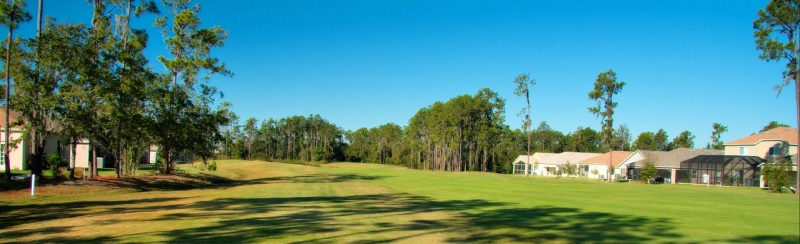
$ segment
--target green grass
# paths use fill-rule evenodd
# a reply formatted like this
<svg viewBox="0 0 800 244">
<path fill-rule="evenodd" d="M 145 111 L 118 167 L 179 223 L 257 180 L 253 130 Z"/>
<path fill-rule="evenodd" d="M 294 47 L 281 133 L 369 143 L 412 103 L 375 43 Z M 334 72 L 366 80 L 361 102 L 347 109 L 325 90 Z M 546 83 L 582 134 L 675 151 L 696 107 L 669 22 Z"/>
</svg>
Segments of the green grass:
<svg viewBox="0 0 800 244">
<path fill-rule="evenodd" d="M 452 173 L 420 171 L 383 165 L 346 163 L 326 164 L 320 167 L 253 161 L 218 161 L 218 171 L 203 171 L 190 165 L 178 166 L 187 173 L 203 173 L 237 180 L 205 189 L 101 193 L 79 196 L 36 198 L 0 202 L 0 242 L 268 242 L 283 243 L 306 242 L 337 243 L 392 242 L 429 243 L 454 242 L 593 243 L 799 243 L 800 217 L 798 196 L 786 194 L 774 194 L 760 189 L 740 187 L 709 187 L 690 185 L 644 185 L 637 183 L 609 183 L 582 179 L 530 177 L 481 173 Z"/>
</svg>

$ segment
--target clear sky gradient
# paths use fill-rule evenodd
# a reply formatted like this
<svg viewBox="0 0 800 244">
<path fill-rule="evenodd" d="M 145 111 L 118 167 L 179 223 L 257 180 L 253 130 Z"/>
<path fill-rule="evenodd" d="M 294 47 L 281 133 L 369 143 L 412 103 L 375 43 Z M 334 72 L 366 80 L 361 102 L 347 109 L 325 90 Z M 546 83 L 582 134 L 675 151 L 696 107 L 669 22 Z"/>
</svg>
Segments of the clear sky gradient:
<svg viewBox="0 0 800 244">
<path fill-rule="evenodd" d="M 752 25 L 758 10 L 766 6 L 767 0 L 698 1 L 694 0 L 656 1 L 622 0 L 606 1 L 317 1 L 292 0 L 288 1 L 196 1 L 203 6 L 201 15 L 204 25 L 219 25 L 230 32 L 226 46 L 213 52 L 236 74 L 232 78 L 216 76 L 209 82 L 221 90 L 243 122 L 252 116 L 260 120 L 298 115 L 318 114 L 348 131 L 392 122 L 404 126 L 420 108 L 464 94 L 474 94 L 485 86 L 506 98 L 506 124 L 519 129 L 522 120 L 515 115 L 525 104 L 524 98 L 514 97 L 512 80 L 521 73 L 529 73 L 538 83 L 531 89 L 533 126 L 544 120 L 554 129 L 567 133 L 581 126 L 598 129 L 600 121 L 586 109 L 597 104 L 587 97 L 598 74 L 613 68 L 619 80 L 628 83 L 615 99 L 619 104 L 615 112 L 615 125 L 628 124 L 634 140 L 640 132 L 666 129 L 670 139 L 687 129 L 696 135 L 695 147 L 704 147 L 710 140 L 711 124 L 717 121 L 730 128 L 721 138 L 727 142 L 749 135 L 773 120 L 796 126 L 794 87 L 789 87 L 777 98 L 773 87 L 781 82 L 785 63 L 760 61 L 754 42 Z M 82 0 L 70 1 L 45 0 L 45 14 L 55 16 L 59 21 L 88 22 L 91 18 L 91 6 Z M 151 38 L 147 54 L 156 70 L 164 69 L 155 57 L 168 54 L 161 35 L 150 26 L 155 16 L 149 15 L 134 23 L 135 27 L 150 28 Z M 36 28 L 33 21 L 20 27 L 21 36 L 31 36 Z M 36 2 L 29 0 L 29 10 L 35 15 Z"/>
</svg>

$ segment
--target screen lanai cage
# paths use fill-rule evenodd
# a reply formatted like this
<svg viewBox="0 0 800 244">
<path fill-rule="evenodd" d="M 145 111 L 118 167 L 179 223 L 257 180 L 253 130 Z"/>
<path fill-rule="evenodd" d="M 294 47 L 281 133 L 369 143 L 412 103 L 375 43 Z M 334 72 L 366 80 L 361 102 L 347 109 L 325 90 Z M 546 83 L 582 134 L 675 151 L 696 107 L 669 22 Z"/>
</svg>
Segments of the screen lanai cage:
<svg viewBox="0 0 800 244">
<path fill-rule="evenodd" d="M 680 167 L 676 172 L 676 182 L 681 183 L 706 184 L 704 181 L 704 175 L 708 175 L 708 184 L 713 185 L 738 186 L 759 186 L 760 174 L 759 166 L 767 161 L 757 156 L 712 155 L 700 155 L 681 162 Z"/>
</svg>

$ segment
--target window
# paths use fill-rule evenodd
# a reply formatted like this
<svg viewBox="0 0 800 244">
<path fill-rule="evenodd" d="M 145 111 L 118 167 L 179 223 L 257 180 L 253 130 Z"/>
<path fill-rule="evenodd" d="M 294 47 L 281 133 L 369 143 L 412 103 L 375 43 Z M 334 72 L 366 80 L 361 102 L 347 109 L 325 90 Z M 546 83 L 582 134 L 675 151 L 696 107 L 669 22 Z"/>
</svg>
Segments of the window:
<svg viewBox="0 0 800 244">
<path fill-rule="evenodd" d="M 697 178 L 697 170 L 692 170 L 692 178 Z"/>
<path fill-rule="evenodd" d="M 5 149 L 5 145 L 4 143 L 0 143 L 0 166 L 5 166 L 5 155 L 4 151 Z"/>
<path fill-rule="evenodd" d="M 749 153 L 748 147 L 739 147 L 739 154 L 742 155 L 748 155 Z"/>
<path fill-rule="evenodd" d="M 781 154 L 780 151 L 780 146 L 776 146 L 778 145 L 771 147 L 770 146 L 768 155 L 771 156 L 779 156 Z"/>
</svg>

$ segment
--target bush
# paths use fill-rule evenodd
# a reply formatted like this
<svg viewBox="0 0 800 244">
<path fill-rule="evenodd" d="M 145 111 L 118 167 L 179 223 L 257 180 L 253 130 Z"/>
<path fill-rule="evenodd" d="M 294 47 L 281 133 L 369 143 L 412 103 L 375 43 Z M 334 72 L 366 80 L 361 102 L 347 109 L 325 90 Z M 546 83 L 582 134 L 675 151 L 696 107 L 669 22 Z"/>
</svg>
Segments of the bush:
<svg viewBox="0 0 800 244">
<path fill-rule="evenodd" d="M 63 178 L 65 177 L 63 173 L 68 166 L 68 162 L 57 153 L 55 152 L 51 152 L 50 154 L 46 155 L 45 161 L 47 165 L 48 169 L 52 171 L 54 177 L 57 178 Z"/>
<path fill-rule="evenodd" d="M 161 174 L 164 170 L 164 164 L 161 159 L 157 159 L 155 163 L 152 165 L 151 169 L 154 174 Z"/>
<path fill-rule="evenodd" d="M 790 165 L 788 160 L 784 159 L 780 159 L 776 161 L 764 164 L 762 167 L 762 174 L 769 188 L 772 192 L 781 193 L 785 187 L 791 186 L 789 171 Z"/>
<path fill-rule="evenodd" d="M 657 171 L 654 165 L 650 160 L 646 160 L 642 169 L 640 172 L 640 181 L 643 183 L 648 183 L 650 179 L 652 179 L 656 178 Z"/>
<path fill-rule="evenodd" d="M 212 160 L 212 162 L 208 164 L 208 170 L 211 171 L 216 171 L 217 167 L 216 161 L 214 160 Z"/>
</svg>

